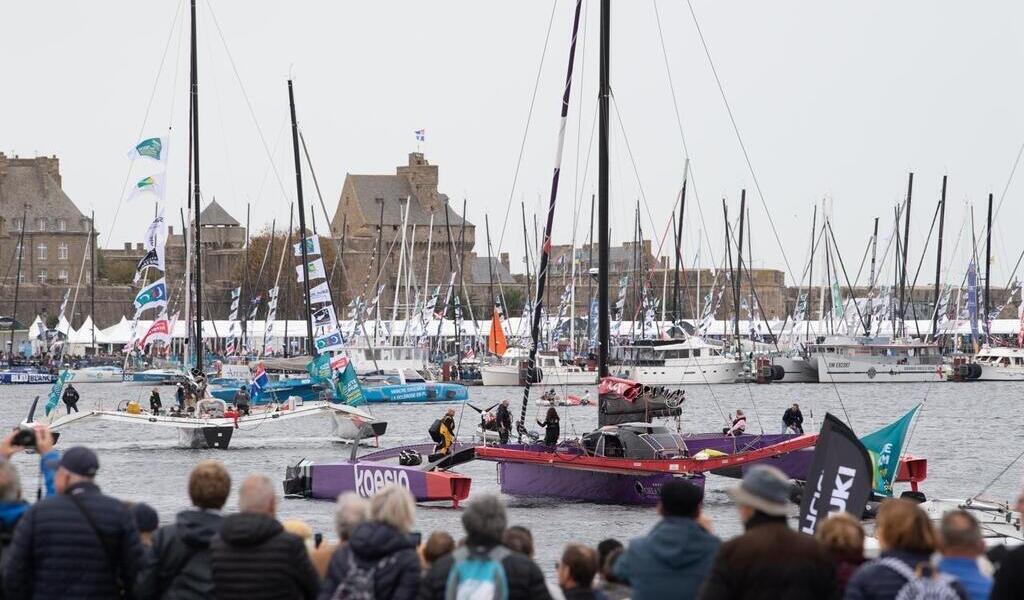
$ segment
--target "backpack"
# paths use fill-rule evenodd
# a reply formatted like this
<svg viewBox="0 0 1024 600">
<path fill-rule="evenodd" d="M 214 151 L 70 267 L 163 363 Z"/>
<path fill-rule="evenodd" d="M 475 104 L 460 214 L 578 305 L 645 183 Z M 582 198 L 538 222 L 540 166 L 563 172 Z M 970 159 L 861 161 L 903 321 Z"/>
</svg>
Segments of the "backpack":
<svg viewBox="0 0 1024 600">
<path fill-rule="evenodd" d="M 900 589 L 894 600 L 959 600 L 960 596 L 951 584 L 955 579 L 947 574 L 939 573 L 930 565 L 926 565 L 918 570 L 912 569 L 903 562 L 895 558 L 889 557 L 878 560 L 879 564 L 896 572 L 908 581 Z"/>
<path fill-rule="evenodd" d="M 354 558 L 354 554 L 351 550 L 347 553 L 348 561 L 348 566 L 345 576 L 335 589 L 331 600 L 376 600 L 375 591 L 376 572 L 394 561 L 394 555 L 389 556 L 368 567 L 360 567 Z"/>
<path fill-rule="evenodd" d="M 441 432 L 441 427 L 442 423 L 441 419 L 437 419 L 433 423 L 428 430 L 428 434 L 435 443 L 441 443 L 445 440 Z"/>
<path fill-rule="evenodd" d="M 501 561 L 512 553 L 504 546 L 498 545 L 485 552 L 480 549 L 472 550 L 466 547 L 459 548 L 453 554 L 454 562 L 449 573 L 445 589 L 445 600 L 508 600 L 509 594 L 507 578 Z"/>
</svg>

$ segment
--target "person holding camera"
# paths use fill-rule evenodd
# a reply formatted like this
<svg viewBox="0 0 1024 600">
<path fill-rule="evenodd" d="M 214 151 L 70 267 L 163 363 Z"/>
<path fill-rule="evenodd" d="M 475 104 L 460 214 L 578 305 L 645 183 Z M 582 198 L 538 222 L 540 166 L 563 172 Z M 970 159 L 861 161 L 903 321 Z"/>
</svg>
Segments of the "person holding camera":
<svg viewBox="0 0 1024 600">
<path fill-rule="evenodd" d="M 60 452 L 53 449 L 54 443 L 52 434 L 46 426 L 39 426 L 34 429 L 19 427 L 7 434 L 0 442 L 0 552 L 4 551 L 11 542 L 16 525 L 30 506 L 24 498 L 19 473 L 10 460 L 13 455 L 29 447 L 34 447 L 40 457 L 40 468 L 45 484 L 47 497 L 55 494 L 54 485 L 54 475 L 60 459 Z"/>
<path fill-rule="evenodd" d="M 120 500 L 103 494 L 94 482 L 99 465 L 97 454 L 86 447 L 76 446 L 63 453 L 53 480 L 57 494 L 36 503 L 24 513 L 15 529 L 13 539 L 3 559 L 3 588 L 7 599 L 111 598 L 130 597 L 144 551 L 131 512 Z"/>
</svg>

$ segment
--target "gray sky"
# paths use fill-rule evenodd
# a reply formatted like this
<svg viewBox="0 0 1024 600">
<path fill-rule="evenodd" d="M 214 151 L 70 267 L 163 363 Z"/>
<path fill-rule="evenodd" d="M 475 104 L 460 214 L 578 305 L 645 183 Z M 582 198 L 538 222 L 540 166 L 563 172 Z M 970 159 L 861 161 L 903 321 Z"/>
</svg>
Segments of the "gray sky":
<svg viewBox="0 0 1024 600">
<path fill-rule="evenodd" d="M 512 180 L 552 8 L 551 1 L 345 2 L 266 2 L 219 0 L 210 3 L 240 78 L 239 84 L 206 1 L 200 11 L 203 189 L 244 221 L 246 200 L 253 204 L 254 229 L 275 217 L 285 221 L 294 191 L 286 91 L 289 68 L 295 78 L 298 112 L 331 214 L 346 173 L 388 173 L 416 148 L 413 130 L 426 128 L 424 152 L 440 168 L 441 186 L 460 210 L 463 196 L 482 241 L 485 212 L 490 214 L 492 234 L 515 258 L 523 256 L 519 201 L 532 213 L 547 202 L 574 2 L 558 0 L 520 174 L 513 191 Z M 945 172 L 950 176 L 947 236 L 949 253 L 972 200 L 980 234 L 987 192 L 1000 196 L 1024 136 L 1023 102 L 1024 5 L 1012 2 L 973 3 L 929 1 L 834 3 L 693 0 L 693 4 L 791 267 L 799 278 L 807 256 L 812 204 L 831 198 L 835 231 L 849 269 L 856 271 L 875 217 L 881 216 L 883 243 L 894 204 L 905 194 L 907 170 L 916 172 L 911 256 L 920 253 Z M 162 70 L 159 65 L 176 15 L 187 16 L 180 2 L 107 1 L 90 3 L 42 1 L 5 3 L 0 32 L 6 84 L 0 98 L 0 151 L 25 155 L 58 154 L 66 192 L 85 212 L 95 208 L 104 245 L 140 240 L 153 208 L 145 202 L 117 207 L 130 164 L 124 154 L 140 137 L 161 134 L 173 125 L 167 212 L 184 205 L 187 132 L 188 23 L 178 20 Z M 682 177 L 683 151 L 652 0 L 614 1 L 612 86 L 616 97 L 612 141 L 613 242 L 631 239 L 634 203 L 641 198 L 644 233 L 663 232 Z M 743 186 L 752 212 L 755 265 L 785 268 L 686 3 L 658 1 L 668 60 L 705 224 L 701 224 L 693 194 L 685 222 L 688 261 L 697 251 L 697 231 L 704 227 L 717 258 L 722 254 L 721 197 L 728 197 L 734 215 Z M 596 175 L 596 145 L 590 142 L 596 104 L 598 3 L 587 1 L 571 106 L 555 240 L 570 240 L 574 213 L 581 218 L 577 239 L 584 240 Z M 1024 213 L 1019 200 L 1024 188 L 1018 180 L 1009 190 L 995 229 L 994 285 L 1005 279 L 1022 247 L 1014 232 Z M 957 283 L 968 258 L 969 231 L 964 231 L 954 263 Z M 158 75 L 152 107 L 145 123 L 146 106 Z M 276 177 L 256 124 L 274 160 Z M 307 177 L 307 200 L 316 197 Z M 632 154 L 626 152 L 620 117 Z"/>
</svg>

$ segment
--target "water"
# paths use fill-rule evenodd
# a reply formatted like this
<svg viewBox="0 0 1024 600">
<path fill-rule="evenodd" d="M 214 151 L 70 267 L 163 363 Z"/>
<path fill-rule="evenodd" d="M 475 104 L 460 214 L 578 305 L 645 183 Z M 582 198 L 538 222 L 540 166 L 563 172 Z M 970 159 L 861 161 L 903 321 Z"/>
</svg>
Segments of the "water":
<svg viewBox="0 0 1024 600">
<path fill-rule="evenodd" d="M 726 414 L 740 408 L 748 414 L 748 431 L 779 432 L 783 410 L 794 401 L 800 403 L 808 432 L 816 428 L 827 411 L 849 420 L 861 435 L 893 421 L 915 405 L 924 402 L 908 451 L 929 460 L 929 477 L 922 490 L 931 497 L 965 498 L 979 492 L 1021 452 L 1024 383 L 974 383 L 914 384 L 798 384 L 689 386 L 682 419 L 686 431 L 718 431 Z M 101 466 L 97 480 L 105 491 L 123 499 L 145 501 L 156 507 L 163 523 L 188 504 L 186 485 L 188 472 L 196 462 L 210 457 L 225 461 L 236 485 L 245 475 L 258 472 L 283 480 L 285 467 L 303 458 L 330 460 L 349 456 L 349 447 L 329 440 L 330 424 L 327 418 L 312 417 L 236 432 L 228 451 L 178 449 L 176 430 L 87 421 L 62 430 L 59 447 L 84 444 L 98 450 Z M 546 499 L 509 499 L 510 523 L 524 525 L 534 532 L 538 564 L 550 575 L 564 545 L 573 540 L 593 545 L 610 536 L 624 541 L 646 532 L 657 519 L 653 508 L 606 506 Z M 395 445 L 426 441 L 426 429 L 449 405 L 374 406 L 375 415 L 390 422 L 384 444 Z M 725 490 L 736 481 L 712 476 L 707 479 L 705 510 L 713 519 L 717 534 L 727 539 L 742 530 Z M 79 408 L 112 407 L 118 402 L 133 398 L 146 405 L 150 387 L 124 384 L 81 384 Z M 50 386 L 0 386 L 0 423 L 12 426 L 24 419 L 32 399 L 37 393 L 44 402 Z M 279 512 L 282 518 L 301 518 L 333 540 L 332 504 L 324 501 L 284 499 Z M 417 513 L 417 529 L 426 534 L 439 528 L 461 536 L 460 512 L 447 507 L 420 506 Z M 596 407 L 560 408 L 564 436 L 580 435 L 596 426 Z M 482 408 L 511 397 L 514 417 L 518 418 L 520 388 L 470 388 L 471 403 Z M 472 495 L 497 491 L 495 464 L 480 461 L 459 469 L 473 478 Z M 985 496 L 1001 500 L 1014 499 L 1023 473 L 1018 463 L 994 483 Z M 22 454 L 15 458 L 28 496 L 33 496 L 38 472 L 34 458 Z M 477 421 L 476 412 L 455 404 L 464 437 L 470 436 Z M 172 401 L 173 388 L 160 388 L 166 405 Z M 527 410 L 528 420 L 541 415 L 533 404 Z M 582 394 L 584 387 L 559 391 Z M 228 506 L 234 508 L 237 498 L 233 493 Z"/>
</svg>

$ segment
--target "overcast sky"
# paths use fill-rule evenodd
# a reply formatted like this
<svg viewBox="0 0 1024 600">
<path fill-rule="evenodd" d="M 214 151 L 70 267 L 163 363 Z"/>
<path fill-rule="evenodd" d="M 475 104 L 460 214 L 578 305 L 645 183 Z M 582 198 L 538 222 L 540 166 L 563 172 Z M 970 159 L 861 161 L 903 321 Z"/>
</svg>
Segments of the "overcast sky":
<svg viewBox="0 0 1024 600">
<path fill-rule="evenodd" d="M 662 236 L 678 193 L 685 156 L 675 109 L 681 118 L 694 176 L 685 222 L 687 261 L 694 261 L 699 230 L 704 229 L 703 264 L 722 256 L 722 197 L 735 216 L 743 187 L 751 210 L 755 266 L 785 268 L 782 249 L 796 278 L 803 272 L 809 244 L 812 205 L 829 197 L 835 233 L 849 269 L 855 270 L 865 250 L 873 216 L 882 217 L 881 242 L 889 235 L 894 205 L 905 195 L 907 171 L 915 171 L 911 256 L 918 260 L 939 194 L 941 176 L 948 173 L 947 254 L 961 235 L 950 279 L 961 278 L 971 240 L 969 228 L 961 230 L 971 201 L 980 235 L 989 191 L 999 200 L 1024 137 L 1024 4 L 1017 2 L 972 3 L 937 1 L 830 3 L 696 0 L 692 3 L 764 196 L 757 193 L 686 1 L 613 1 L 612 241 L 631 239 L 634 205 L 640 199 L 644 231 Z M 202 1 L 200 6 L 202 189 L 244 222 L 246 201 L 253 205 L 253 228 L 286 219 L 294 191 L 286 86 L 289 70 L 295 78 L 298 113 L 331 215 L 346 173 L 389 173 L 417 147 L 413 130 L 427 129 L 422 151 L 440 168 L 441 187 L 478 227 L 477 252 L 483 253 L 484 214 L 490 214 L 493 241 L 518 259 L 523 255 L 519 202 L 531 214 L 547 203 L 574 1 L 308 2 Z M 65 190 L 84 212 L 95 209 L 104 246 L 139 240 L 154 210 L 148 200 L 118 207 L 125 182 L 149 173 L 131 166 L 124 153 L 140 138 L 172 131 L 167 208 L 176 216 L 186 188 L 188 40 L 186 4 L 172 1 L 34 2 L 5 2 L 0 23 L 4 76 L 0 104 L 0 152 L 60 156 Z M 585 0 L 554 241 L 568 243 L 578 215 L 577 241 L 584 241 L 596 179 L 596 159 L 597 1 Z M 1002 284 L 1024 245 L 1014 233 L 1024 214 L 1020 179 L 1011 185 L 997 219 L 993 284 Z M 517 183 L 513 178 L 542 55 L 539 88 Z M 783 244 L 781 250 L 765 213 L 766 206 Z M 306 202 L 316 197 L 307 177 Z M 663 48 L 654 9 L 661 13 Z"/>
</svg>

